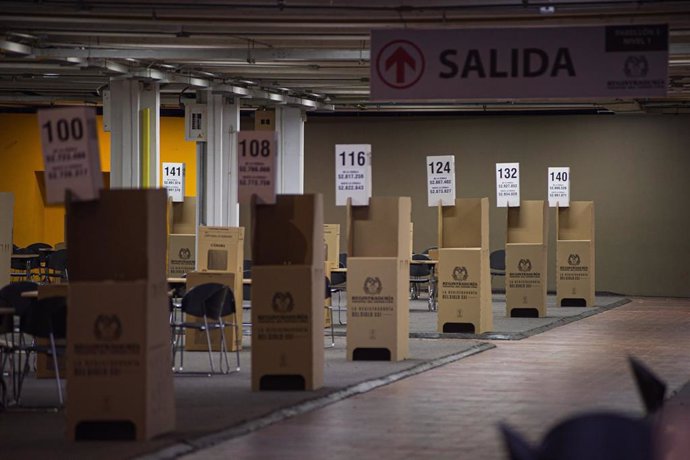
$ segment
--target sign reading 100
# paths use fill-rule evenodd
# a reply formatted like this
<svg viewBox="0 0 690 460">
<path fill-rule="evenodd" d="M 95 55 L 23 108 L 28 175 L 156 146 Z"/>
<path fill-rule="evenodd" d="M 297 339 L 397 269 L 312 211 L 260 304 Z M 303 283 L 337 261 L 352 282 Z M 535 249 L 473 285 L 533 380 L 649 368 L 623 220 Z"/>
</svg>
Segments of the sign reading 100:
<svg viewBox="0 0 690 460">
<path fill-rule="evenodd" d="M 341 160 L 343 166 L 364 166 L 366 163 L 366 154 L 364 151 L 356 152 L 352 151 L 348 152 L 343 151 L 338 154 Z"/>
<path fill-rule="evenodd" d="M 83 126 L 81 118 L 75 117 L 69 121 L 62 118 L 57 121 L 56 128 L 57 139 L 62 142 L 68 141 L 71 138 L 75 140 L 80 140 L 83 136 Z M 53 143 L 54 133 L 53 124 L 51 119 L 42 125 L 42 128 L 47 131 L 48 138 L 48 142 Z"/>
<path fill-rule="evenodd" d="M 270 140 L 261 140 L 253 139 L 249 141 L 249 147 L 247 150 L 247 141 L 246 139 L 239 142 L 241 152 L 241 156 L 245 157 L 249 152 L 249 156 L 256 157 L 260 156 L 265 157 L 270 156 Z"/>
</svg>

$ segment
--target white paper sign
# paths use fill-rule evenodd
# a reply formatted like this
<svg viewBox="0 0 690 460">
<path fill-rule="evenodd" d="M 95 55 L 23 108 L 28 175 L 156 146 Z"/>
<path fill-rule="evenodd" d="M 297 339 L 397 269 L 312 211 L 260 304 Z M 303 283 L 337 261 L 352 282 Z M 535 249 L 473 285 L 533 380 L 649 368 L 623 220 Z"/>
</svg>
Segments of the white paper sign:
<svg viewBox="0 0 690 460">
<path fill-rule="evenodd" d="M 428 201 L 428 207 L 436 207 L 439 203 L 443 206 L 451 206 L 455 205 L 456 192 L 455 191 L 455 178 L 454 155 L 445 155 L 441 156 L 426 156 L 427 181 Z"/>
<path fill-rule="evenodd" d="M 207 106 L 203 104 L 187 104 L 185 107 L 185 141 L 205 141 L 207 133 Z"/>
<path fill-rule="evenodd" d="M 185 176 L 186 172 L 184 163 L 173 163 L 165 162 L 162 164 L 163 180 L 163 187 L 167 189 L 168 196 L 171 197 L 173 202 L 184 202 L 185 186 Z"/>
<path fill-rule="evenodd" d="M 519 163 L 496 163 L 497 207 L 516 207 L 520 206 L 520 194 Z"/>
<path fill-rule="evenodd" d="M 38 120 L 41 137 L 45 174 L 46 197 L 48 204 L 58 204 L 64 202 L 66 190 L 71 190 L 74 200 L 93 200 L 98 198 L 99 192 L 103 185 L 96 125 L 95 109 L 88 107 L 76 107 L 72 108 L 38 110 Z"/>
<path fill-rule="evenodd" d="M 257 195 L 260 203 L 272 204 L 276 202 L 277 154 L 277 140 L 275 131 L 240 131 L 238 137 L 238 193 L 239 203 L 246 204 L 250 203 L 252 195 Z"/>
<path fill-rule="evenodd" d="M 335 146 L 336 206 L 342 206 L 347 204 L 348 197 L 352 199 L 351 204 L 363 206 L 369 204 L 369 199 L 372 193 L 371 180 L 371 144 L 340 144 Z"/>
<path fill-rule="evenodd" d="M 570 167 L 548 167 L 548 199 L 550 207 L 569 207 L 570 195 Z"/>
</svg>

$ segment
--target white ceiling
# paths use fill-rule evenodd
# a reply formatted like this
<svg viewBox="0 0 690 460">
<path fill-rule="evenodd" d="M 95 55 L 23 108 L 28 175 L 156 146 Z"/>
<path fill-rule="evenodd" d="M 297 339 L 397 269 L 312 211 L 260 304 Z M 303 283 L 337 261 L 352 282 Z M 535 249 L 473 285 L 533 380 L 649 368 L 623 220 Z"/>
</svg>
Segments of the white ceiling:
<svg viewBox="0 0 690 460">
<path fill-rule="evenodd" d="M 0 1 L 0 106 L 42 105 L 48 103 L 100 103 L 100 93 L 112 78 L 137 78 L 161 83 L 162 105 L 178 108 L 182 98 L 193 97 L 196 90 L 205 89 L 241 96 L 244 106 L 291 104 L 314 110 L 447 110 L 603 108 L 618 111 L 681 111 L 690 106 L 690 1 L 605 1 L 451 0 L 410 1 L 376 0 L 329 0 L 186 1 L 46 0 L 38 1 Z M 371 29 L 394 28 L 517 27 L 556 25 L 643 24 L 666 23 L 670 26 L 669 92 L 666 98 L 631 101 L 500 101 L 399 104 L 372 103 L 369 99 L 369 36 Z"/>
</svg>

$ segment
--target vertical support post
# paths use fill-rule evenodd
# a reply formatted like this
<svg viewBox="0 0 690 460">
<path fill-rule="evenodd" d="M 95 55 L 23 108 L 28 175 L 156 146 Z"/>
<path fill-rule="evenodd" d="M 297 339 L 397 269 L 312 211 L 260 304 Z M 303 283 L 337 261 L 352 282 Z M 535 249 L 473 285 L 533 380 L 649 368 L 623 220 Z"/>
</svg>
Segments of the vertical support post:
<svg viewBox="0 0 690 460">
<path fill-rule="evenodd" d="M 141 92 L 140 103 L 142 111 L 147 111 L 146 120 L 142 120 L 142 124 L 148 127 L 145 136 L 148 142 L 144 145 L 147 149 L 148 155 L 142 155 L 142 166 L 146 173 L 142 175 L 142 186 L 147 187 L 161 187 L 160 156 L 160 98 L 159 83 L 152 82 L 144 85 Z"/>
<path fill-rule="evenodd" d="M 278 134 L 278 151 L 277 166 L 278 170 L 277 185 L 277 192 L 283 194 L 304 194 L 304 129 L 305 113 L 298 108 L 280 106 L 275 108 L 276 116 L 276 130 Z"/>
<path fill-rule="evenodd" d="M 110 83 L 112 105 L 111 110 L 111 188 L 139 188 L 141 181 L 140 143 L 139 118 L 141 83 L 135 80 L 121 79 L 113 79 Z"/>
</svg>

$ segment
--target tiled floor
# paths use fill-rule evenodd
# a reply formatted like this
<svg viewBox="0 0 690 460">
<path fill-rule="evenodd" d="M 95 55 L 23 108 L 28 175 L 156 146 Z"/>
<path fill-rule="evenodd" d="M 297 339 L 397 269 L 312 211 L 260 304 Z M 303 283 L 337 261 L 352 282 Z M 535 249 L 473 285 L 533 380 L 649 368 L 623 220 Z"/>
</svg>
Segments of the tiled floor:
<svg viewBox="0 0 690 460">
<path fill-rule="evenodd" d="M 641 415 L 642 407 L 629 372 L 626 357 L 631 354 L 640 358 L 667 382 L 670 391 L 675 391 L 690 379 L 690 299 L 638 299 L 627 305 L 518 342 L 495 342 L 497 348 L 343 401 L 198 452 L 187 458 L 200 459 L 251 458 L 291 460 L 318 459 L 396 459 L 400 458 L 467 459 L 506 459 L 496 428 L 498 421 L 507 422 L 533 440 L 537 440 L 556 420 L 579 411 L 610 409 Z"/>
</svg>

